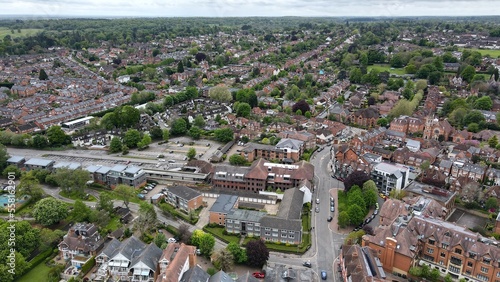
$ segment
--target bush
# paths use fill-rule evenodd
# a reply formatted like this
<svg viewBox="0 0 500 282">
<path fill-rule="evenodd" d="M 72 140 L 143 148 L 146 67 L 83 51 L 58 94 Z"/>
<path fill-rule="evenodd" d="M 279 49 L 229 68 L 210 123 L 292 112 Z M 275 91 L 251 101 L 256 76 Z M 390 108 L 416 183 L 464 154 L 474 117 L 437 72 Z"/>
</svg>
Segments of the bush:
<svg viewBox="0 0 500 282">
<path fill-rule="evenodd" d="M 208 267 L 207 272 L 210 276 L 213 276 L 216 272 L 217 274 L 217 270 L 214 268 L 209 268 Z"/>
<path fill-rule="evenodd" d="M 165 229 L 166 229 L 166 231 L 170 233 L 175 237 L 176 237 L 180 234 L 179 233 L 178 229 L 171 225 L 167 225 Z"/>
<path fill-rule="evenodd" d="M 95 257 L 93 256 L 92 258 L 83 265 L 81 269 L 80 276 L 85 276 L 95 265 Z"/>
<path fill-rule="evenodd" d="M 30 270 L 34 268 L 41 263 L 46 261 L 46 259 L 49 259 L 50 261 L 50 257 L 53 253 L 53 249 L 50 248 L 42 252 L 35 257 L 31 260 L 29 262 L 29 268 L 23 273 L 26 273 L 30 271 Z"/>
</svg>

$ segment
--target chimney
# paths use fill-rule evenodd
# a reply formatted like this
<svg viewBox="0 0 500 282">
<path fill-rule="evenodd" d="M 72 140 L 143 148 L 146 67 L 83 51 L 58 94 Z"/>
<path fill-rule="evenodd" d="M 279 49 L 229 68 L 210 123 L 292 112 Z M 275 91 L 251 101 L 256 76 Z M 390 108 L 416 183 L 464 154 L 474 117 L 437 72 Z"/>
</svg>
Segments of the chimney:
<svg viewBox="0 0 500 282">
<path fill-rule="evenodd" d="M 196 257 L 194 253 L 190 253 L 188 258 L 189 260 L 189 268 L 194 267 L 196 264 Z"/>
</svg>

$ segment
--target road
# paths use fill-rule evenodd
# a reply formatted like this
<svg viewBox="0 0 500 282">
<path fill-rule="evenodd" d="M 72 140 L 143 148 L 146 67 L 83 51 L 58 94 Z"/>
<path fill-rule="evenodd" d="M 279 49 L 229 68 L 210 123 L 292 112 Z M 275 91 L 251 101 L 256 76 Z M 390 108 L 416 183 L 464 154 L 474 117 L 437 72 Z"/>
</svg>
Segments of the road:
<svg viewBox="0 0 500 282">
<path fill-rule="evenodd" d="M 316 251 L 311 262 L 313 262 L 313 267 L 318 274 L 324 269 L 327 273 L 329 279 L 337 280 L 333 265 L 334 260 L 338 257 L 340 247 L 343 243 L 346 236 L 342 234 L 336 233 L 336 230 L 331 230 L 331 225 L 327 221 L 328 215 L 337 216 L 337 212 L 330 213 L 330 190 L 339 188 L 343 190 L 343 183 L 331 177 L 331 171 L 329 170 L 330 152 L 330 147 L 325 147 L 325 149 L 314 154 L 310 161 L 315 166 L 315 178 L 316 188 L 313 194 L 313 199 L 320 199 L 320 205 L 313 204 L 313 211 L 317 205 L 319 208 L 319 213 L 314 212 L 312 220 L 313 224 L 313 243 L 320 252 Z M 336 199 L 334 200 L 338 203 Z"/>
</svg>

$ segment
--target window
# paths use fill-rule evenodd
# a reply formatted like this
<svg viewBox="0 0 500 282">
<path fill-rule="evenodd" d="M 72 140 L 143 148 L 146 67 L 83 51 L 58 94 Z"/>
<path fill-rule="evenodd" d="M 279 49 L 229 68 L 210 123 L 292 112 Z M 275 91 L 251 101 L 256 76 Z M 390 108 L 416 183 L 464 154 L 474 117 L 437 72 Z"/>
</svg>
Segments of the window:
<svg viewBox="0 0 500 282">
<path fill-rule="evenodd" d="M 468 253 L 469 257 L 474 259 L 476 257 L 476 253 L 472 252 L 470 252 Z"/>
<path fill-rule="evenodd" d="M 440 255 L 441 257 L 445 257 L 447 255 L 443 252 L 441 252 Z"/>
<path fill-rule="evenodd" d="M 450 265 L 449 268 L 450 271 L 455 273 L 459 273 L 460 272 L 460 268 L 458 267 L 456 267 L 452 265 Z"/>
<path fill-rule="evenodd" d="M 429 237 L 428 242 L 428 244 L 433 245 L 435 244 L 435 240 L 434 239 L 430 239 Z"/>
<path fill-rule="evenodd" d="M 481 280 L 486 281 L 490 280 L 489 279 L 488 277 L 480 274 L 476 274 L 478 275 L 476 277 Z"/>
<path fill-rule="evenodd" d="M 443 249 L 447 249 L 449 245 L 446 243 L 442 243 L 442 247 Z"/>
<path fill-rule="evenodd" d="M 488 257 L 484 257 L 483 260 L 484 263 L 486 264 L 490 264 L 491 260 L 492 259 Z"/>
<path fill-rule="evenodd" d="M 462 250 L 458 248 L 457 249 L 456 247 L 454 252 L 458 254 L 462 254 Z"/>
<path fill-rule="evenodd" d="M 496 275 L 497 278 L 500 278 L 500 272 L 497 272 Z"/>
<path fill-rule="evenodd" d="M 435 251 L 434 250 L 433 248 L 427 248 L 427 253 L 431 254 Z"/>
<path fill-rule="evenodd" d="M 473 263 L 470 261 L 468 261 L 467 264 L 468 267 L 473 267 Z"/>
<path fill-rule="evenodd" d="M 489 273 L 488 272 L 489 269 L 486 267 L 481 266 L 481 272 L 485 273 Z"/>
</svg>

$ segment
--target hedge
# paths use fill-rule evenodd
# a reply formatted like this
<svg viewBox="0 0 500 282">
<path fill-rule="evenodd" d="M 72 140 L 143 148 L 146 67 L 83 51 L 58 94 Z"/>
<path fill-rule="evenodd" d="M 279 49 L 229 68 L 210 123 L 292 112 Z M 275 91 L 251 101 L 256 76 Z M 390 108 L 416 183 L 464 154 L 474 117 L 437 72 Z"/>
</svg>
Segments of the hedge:
<svg viewBox="0 0 500 282">
<path fill-rule="evenodd" d="M 53 254 L 53 250 L 55 249 L 50 248 L 42 252 L 29 261 L 30 265 L 25 271 L 24 273 L 26 273 L 28 272 L 44 261 Z"/>
<path fill-rule="evenodd" d="M 165 229 L 166 229 L 166 231 L 173 235 L 175 237 L 179 235 L 179 232 L 177 228 L 171 225 L 167 225 Z"/>
<path fill-rule="evenodd" d="M 82 277 L 86 275 L 95 265 L 95 256 L 92 256 L 91 259 L 86 262 L 82 267 L 79 275 Z"/>
</svg>

